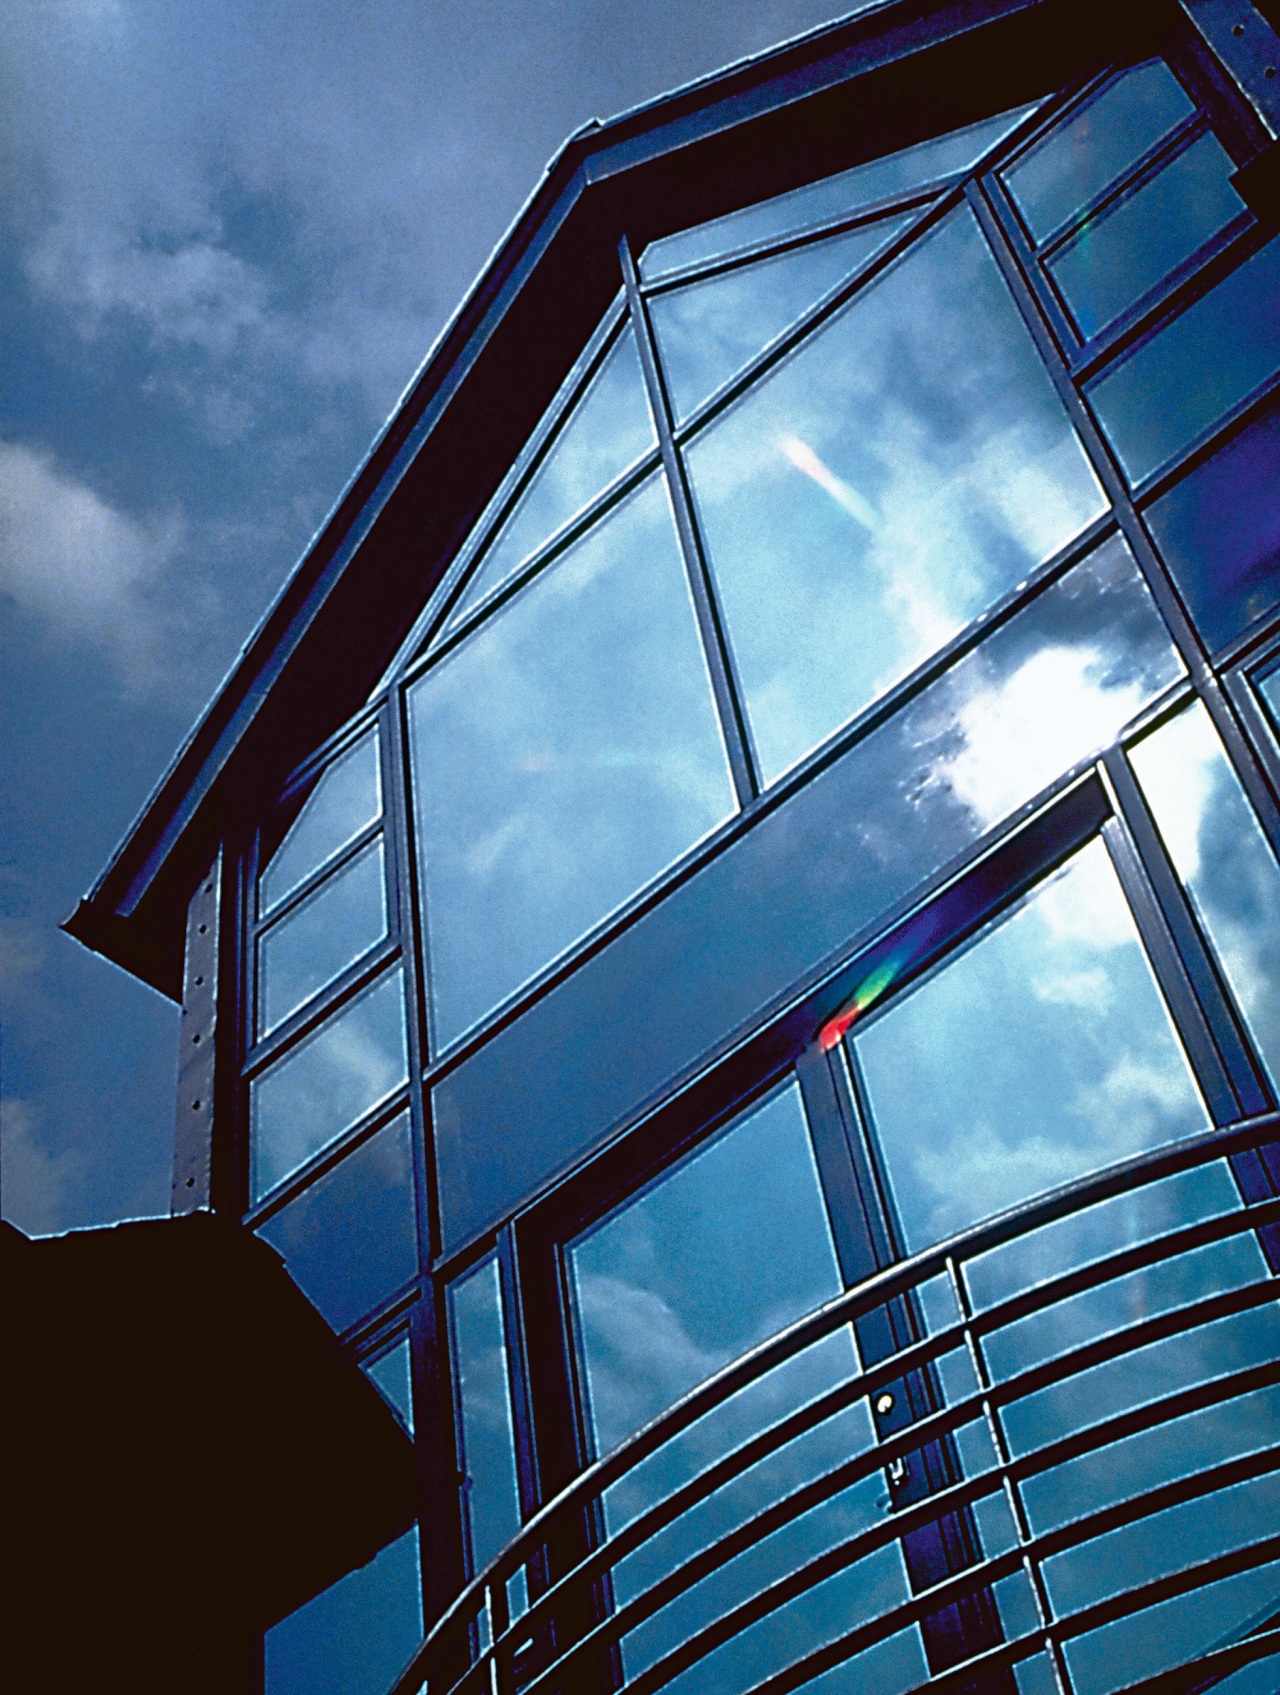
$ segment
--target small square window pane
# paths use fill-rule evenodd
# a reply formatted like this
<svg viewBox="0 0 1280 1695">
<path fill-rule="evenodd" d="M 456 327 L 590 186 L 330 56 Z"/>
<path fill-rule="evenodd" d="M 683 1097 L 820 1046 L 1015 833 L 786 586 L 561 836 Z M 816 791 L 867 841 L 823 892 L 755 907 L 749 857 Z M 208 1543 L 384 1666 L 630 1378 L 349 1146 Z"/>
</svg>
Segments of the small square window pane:
<svg viewBox="0 0 1280 1695">
<path fill-rule="evenodd" d="M 322 772 L 259 878 L 259 914 L 263 917 L 309 876 L 335 856 L 381 815 L 381 781 L 377 730 L 373 730 Z"/>
<path fill-rule="evenodd" d="M 1212 134 L 1205 134 L 1136 190 L 1091 221 L 1048 261 L 1048 269 L 1065 299 L 1080 332 L 1086 339 L 1098 333 L 1245 210 L 1229 179 L 1235 165 Z"/>
<path fill-rule="evenodd" d="M 645 251 L 639 264 L 642 277 L 648 282 L 695 264 L 784 237 L 799 230 L 829 222 L 883 200 L 906 194 L 970 169 L 1033 110 L 1025 106 L 891 154 L 654 242 Z"/>
<path fill-rule="evenodd" d="M 385 1695 L 422 1640 L 423 1624 L 418 1531 L 416 1526 L 381 1551 L 372 1561 L 343 1578 L 265 1633 L 265 1695 Z"/>
<path fill-rule="evenodd" d="M 408 1079 L 403 979 L 399 968 L 353 1000 L 250 1084 L 251 1193 L 255 1203 L 377 1106 Z"/>
<path fill-rule="evenodd" d="M 961 210 L 878 279 L 691 445 L 687 458 L 765 780 L 771 782 L 955 635 L 1106 510 L 1104 496 L 971 213 Z"/>
<path fill-rule="evenodd" d="M 416 1277 L 418 1264 L 410 1119 L 406 1112 L 351 1152 L 258 1228 L 258 1232 L 282 1255 L 291 1276 L 335 1330 L 342 1332 Z"/>
<path fill-rule="evenodd" d="M 1145 510 L 1144 518 L 1200 632 L 1211 650 L 1224 646 L 1280 603 L 1280 406 L 1273 405 Z"/>
<path fill-rule="evenodd" d="M 907 1252 L 916 1252 L 1035 1194 L 1207 1126 L 1207 1117 L 1105 846 L 1095 839 L 1006 918 L 848 1039 L 860 1065 Z"/>
<path fill-rule="evenodd" d="M 387 935 L 387 912 L 384 847 L 380 838 L 329 878 L 319 889 L 258 938 L 258 1033 L 265 1036 Z"/>
<path fill-rule="evenodd" d="M 1139 482 L 1165 464 L 1280 370 L 1280 238 L 1274 239 L 1088 389 L 1088 397 L 1132 484 Z"/>
<path fill-rule="evenodd" d="M 1130 758 L 1167 848 L 1235 995 L 1273 1082 L 1280 1083 L 1280 869 L 1203 704 L 1197 702 L 1135 746 Z"/>
<path fill-rule="evenodd" d="M 1005 181 L 1034 239 L 1042 240 L 1098 195 L 1156 143 L 1194 112 L 1194 105 L 1166 64 L 1156 59 L 1126 73 L 1034 147 L 1005 172 Z"/>
<path fill-rule="evenodd" d="M 447 1045 L 727 817 L 735 803 L 685 573 L 662 481 L 653 478 L 409 690 L 414 787 L 436 1048 Z"/>
</svg>

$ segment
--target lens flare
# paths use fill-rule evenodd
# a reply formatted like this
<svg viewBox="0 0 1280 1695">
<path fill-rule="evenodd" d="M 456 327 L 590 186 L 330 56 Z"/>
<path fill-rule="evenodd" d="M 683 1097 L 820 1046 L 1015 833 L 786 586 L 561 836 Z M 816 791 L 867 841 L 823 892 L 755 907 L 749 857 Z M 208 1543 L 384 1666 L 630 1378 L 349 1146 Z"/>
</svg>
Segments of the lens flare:
<svg viewBox="0 0 1280 1695">
<path fill-rule="evenodd" d="M 795 435 L 783 434 L 776 439 L 779 449 L 792 465 L 821 488 L 849 515 L 872 534 L 881 528 L 881 520 L 877 512 L 859 492 L 832 471 L 809 445 Z"/>
<path fill-rule="evenodd" d="M 823 1026 L 819 1036 L 819 1044 L 823 1052 L 833 1049 L 861 1015 L 875 1003 L 899 976 L 907 959 L 906 953 L 894 951 L 876 965 L 860 985 L 847 1005 Z"/>
</svg>

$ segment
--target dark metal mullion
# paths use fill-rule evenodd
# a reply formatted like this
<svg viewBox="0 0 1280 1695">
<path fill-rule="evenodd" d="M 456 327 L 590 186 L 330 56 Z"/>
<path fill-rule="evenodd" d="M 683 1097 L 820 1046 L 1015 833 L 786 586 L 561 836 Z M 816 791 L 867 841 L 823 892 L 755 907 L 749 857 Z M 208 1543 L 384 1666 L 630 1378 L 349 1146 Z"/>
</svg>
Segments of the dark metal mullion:
<svg viewBox="0 0 1280 1695">
<path fill-rule="evenodd" d="M 680 543 L 739 807 L 744 809 L 762 790 L 746 712 L 723 622 L 717 606 L 709 568 L 699 538 L 692 500 L 675 443 L 673 414 L 660 371 L 654 337 L 628 241 L 624 235 L 619 245 L 620 262 L 634 329 Z"/>
<path fill-rule="evenodd" d="M 1117 746 L 1104 755 L 1101 767 L 1117 814 L 1108 843 L 1167 999 L 1184 1035 L 1216 1122 L 1226 1123 L 1239 1114 L 1254 1115 L 1272 1107 L 1264 1075 L 1195 918 L 1188 899 L 1124 752 Z"/>
<path fill-rule="evenodd" d="M 538 1473 L 520 1290 L 519 1262 L 514 1227 L 509 1223 L 498 1232 L 497 1243 L 500 1296 L 511 1408 L 520 1512 L 522 1520 L 529 1518 L 542 1503 Z"/>
<path fill-rule="evenodd" d="M 881 1266 L 883 1260 L 877 1249 L 869 1197 L 864 1192 L 865 1180 L 845 1118 L 832 1069 L 832 1058 L 813 1044 L 797 1059 L 796 1071 L 831 1224 L 838 1259 L 845 1287 L 852 1288 Z"/>
</svg>

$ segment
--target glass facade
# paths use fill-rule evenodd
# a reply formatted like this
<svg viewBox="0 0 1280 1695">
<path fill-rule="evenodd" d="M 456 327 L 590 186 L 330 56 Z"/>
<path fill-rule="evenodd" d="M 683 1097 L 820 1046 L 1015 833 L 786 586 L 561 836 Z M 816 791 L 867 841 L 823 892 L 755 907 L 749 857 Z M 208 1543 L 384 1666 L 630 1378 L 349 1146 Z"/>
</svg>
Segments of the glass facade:
<svg viewBox="0 0 1280 1695">
<path fill-rule="evenodd" d="M 641 206 L 577 341 L 539 392 L 540 419 L 468 509 L 376 696 L 290 778 L 238 857 L 237 1058 L 226 1121 L 248 1223 L 271 1242 L 420 1445 L 421 1525 L 268 1636 L 265 1688 L 388 1692 L 431 1623 L 461 1596 L 401 1686 L 602 1689 L 908 1691 L 955 1670 L 954 1688 L 1109 1695 L 1202 1657 L 1227 1689 L 1264 1691 L 1280 1597 L 1276 1496 L 1280 1145 L 1267 1130 L 1280 1081 L 1280 238 L 1249 210 L 1234 179 L 1258 125 L 1179 26 L 1121 63 L 881 157 L 839 156 L 753 200 L 748 159 L 730 209 L 674 229 Z"/>
</svg>

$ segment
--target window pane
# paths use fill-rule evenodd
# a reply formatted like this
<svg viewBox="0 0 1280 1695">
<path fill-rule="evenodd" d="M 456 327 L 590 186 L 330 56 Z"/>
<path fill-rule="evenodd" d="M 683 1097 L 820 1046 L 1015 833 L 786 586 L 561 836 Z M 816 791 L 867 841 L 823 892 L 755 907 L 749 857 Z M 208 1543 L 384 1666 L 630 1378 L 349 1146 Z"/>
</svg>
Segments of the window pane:
<svg viewBox="0 0 1280 1695">
<path fill-rule="evenodd" d="M 1274 374 L 1280 365 L 1280 240 L 1274 239 L 1089 390 L 1091 403 L 1131 482 L 1137 483 L 1179 452 Z"/>
<path fill-rule="evenodd" d="M 317 892 L 275 924 L 258 941 L 258 1034 L 266 1035 L 387 935 L 384 848 L 379 839 L 321 886 Z"/>
<path fill-rule="evenodd" d="M 1239 1004 L 1273 1082 L 1280 1082 L 1280 870 L 1203 705 L 1198 702 L 1134 747 L 1131 760 L 1166 845 Z"/>
<path fill-rule="evenodd" d="M 252 1198 L 255 1202 L 328 1145 L 407 1080 L 408 1071 L 402 974 L 398 969 L 358 997 L 250 1084 Z"/>
<path fill-rule="evenodd" d="M 1207 462 L 1199 466 L 1145 511 L 1145 519 L 1202 635 L 1211 649 L 1224 645 L 1280 602 L 1280 408 L 1271 408 L 1231 440 Z"/>
<path fill-rule="evenodd" d="M 291 1276 L 335 1330 L 344 1330 L 410 1281 L 418 1270 L 410 1121 L 407 1112 L 366 1141 L 263 1224 L 258 1231 L 284 1258 Z"/>
<path fill-rule="evenodd" d="M 498 1261 L 493 1257 L 450 1287 L 448 1294 L 459 1415 L 464 1508 L 468 1526 L 472 1573 L 483 1570 L 520 1528 L 520 1515 L 512 1415 Z"/>
<path fill-rule="evenodd" d="M 649 306 L 676 415 L 682 420 L 908 223 L 908 217 L 885 220 L 653 298 Z"/>
<path fill-rule="evenodd" d="M 371 1562 L 348 1575 L 266 1633 L 266 1695 L 380 1695 L 391 1687 L 421 1640 L 423 1631 L 418 1535 L 416 1527 L 385 1548 Z"/>
<path fill-rule="evenodd" d="M 913 1252 L 1053 1186 L 1207 1126 L 1206 1116 L 1104 845 L 1095 839 L 1008 917 L 849 1040 L 860 1063 L 907 1250 Z"/>
<path fill-rule="evenodd" d="M 1170 70 L 1160 61 L 1151 61 L 1127 73 L 1010 168 L 1004 179 L 1031 233 L 1038 241 L 1047 236 L 1124 173 L 1131 164 L 1193 112 L 1193 104 Z"/>
<path fill-rule="evenodd" d="M 263 916 L 381 815 L 381 787 L 377 732 L 373 731 L 324 771 L 259 878 L 259 913 Z"/>
<path fill-rule="evenodd" d="M 792 1083 L 738 1120 L 730 1130 L 569 1249 L 596 1450 L 604 1454 L 729 1360 L 839 1292 L 841 1281 L 798 1086 Z"/>
<path fill-rule="evenodd" d="M 1075 567 L 914 698 L 691 876 L 434 1087 L 433 1102 L 443 1231 L 450 1246 L 460 1246 L 577 1159 L 618 1121 L 734 1032 L 856 933 L 1060 775 L 1100 749 L 1184 671 L 1145 584 L 1124 545 L 1114 539 Z"/>
<path fill-rule="evenodd" d="M 1047 265 L 1064 296 L 1081 333 L 1087 338 L 1097 333 L 1245 209 L 1228 179 L 1235 165 L 1213 135 L 1205 134 L 1136 191 L 1090 222 Z"/>
<path fill-rule="evenodd" d="M 971 214 L 961 211 L 924 240 L 694 443 L 688 460 L 766 781 L 771 781 L 938 648 L 1104 511 L 1104 497 Z"/>
<path fill-rule="evenodd" d="M 645 251 L 640 262 L 641 275 L 648 280 L 845 216 L 859 209 L 968 170 L 1021 122 L 1032 108 L 1022 107 L 843 172 L 653 243 Z"/>
<path fill-rule="evenodd" d="M 436 1043 L 446 1045 L 731 813 L 734 802 L 691 600 L 662 483 L 656 478 L 543 574 L 410 691 L 411 735 Z"/>
<path fill-rule="evenodd" d="M 491 592 L 510 577 L 527 558 L 656 443 L 633 331 L 628 325 L 577 404 L 502 530 L 498 533 L 448 623 L 450 629 Z"/>
<path fill-rule="evenodd" d="M 374 1361 L 364 1363 L 363 1368 L 393 1408 L 398 1412 L 411 1435 L 414 1429 L 412 1398 L 412 1377 L 410 1341 L 406 1335 L 391 1349 Z"/>
</svg>

